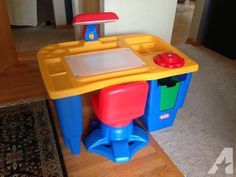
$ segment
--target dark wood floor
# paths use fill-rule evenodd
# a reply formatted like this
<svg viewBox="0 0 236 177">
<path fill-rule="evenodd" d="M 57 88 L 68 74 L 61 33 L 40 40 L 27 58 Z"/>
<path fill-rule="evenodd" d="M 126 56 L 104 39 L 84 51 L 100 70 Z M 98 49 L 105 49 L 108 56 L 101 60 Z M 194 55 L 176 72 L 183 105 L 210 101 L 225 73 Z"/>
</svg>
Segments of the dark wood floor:
<svg viewBox="0 0 236 177">
<path fill-rule="evenodd" d="M 46 96 L 46 92 L 39 71 L 38 65 L 35 59 L 32 61 L 26 61 L 28 62 L 20 61 L 18 62 L 13 66 L 9 69 L 3 73 L 0 74 L 0 104 L 17 101 L 18 100 L 31 98 L 40 97 Z"/>
</svg>

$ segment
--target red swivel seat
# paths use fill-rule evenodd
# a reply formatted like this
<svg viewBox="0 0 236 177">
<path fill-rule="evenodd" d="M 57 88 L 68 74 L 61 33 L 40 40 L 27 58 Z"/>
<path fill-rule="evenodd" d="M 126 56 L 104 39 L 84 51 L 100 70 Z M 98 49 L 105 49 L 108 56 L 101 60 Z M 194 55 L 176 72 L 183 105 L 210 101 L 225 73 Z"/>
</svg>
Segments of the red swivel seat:
<svg viewBox="0 0 236 177">
<path fill-rule="evenodd" d="M 85 145 L 89 151 L 102 155 L 116 162 L 125 162 L 129 160 L 138 150 L 149 143 L 148 135 L 142 128 L 137 125 L 133 125 L 133 119 L 141 117 L 144 113 L 147 96 L 149 87 L 147 82 L 135 82 L 126 84 L 117 85 L 102 89 L 99 93 L 92 98 L 92 103 L 93 109 L 97 117 L 101 122 L 85 139 Z"/>
</svg>

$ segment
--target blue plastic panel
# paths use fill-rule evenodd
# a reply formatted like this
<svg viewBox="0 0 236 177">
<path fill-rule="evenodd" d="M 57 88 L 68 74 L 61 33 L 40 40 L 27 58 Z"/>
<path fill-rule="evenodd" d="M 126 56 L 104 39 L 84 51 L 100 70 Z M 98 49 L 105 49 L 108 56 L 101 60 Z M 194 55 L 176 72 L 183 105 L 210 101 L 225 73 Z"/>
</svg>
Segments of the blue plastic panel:
<svg viewBox="0 0 236 177">
<path fill-rule="evenodd" d="M 150 131 L 161 130 L 159 129 L 167 128 L 172 126 L 174 122 L 179 108 L 182 108 L 186 97 L 191 80 L 192 76 L 192 73 L 187 73 L 189 74 L 185 74 L 176 76 L 179 81 L 180 79 L 181 83 L 180 87 L 175 106 L 173 109 L 166 110 L 164 111 L 160 111 L 160 85 L 159 85 L 157 80 L 155 80 L 149 81 L 149 88 L 148 99 L 146 105 L 145 114 L 140 118 L 145 127 Z"/>
<path fill-rule="evenodd" d="M 57 114 L 62 132 L 64 140 L 65 145 L 69 148 L 70 148 L 73 154 L 75 155 L 79 154 L 80 150 L 80 143 L 82 131 L 82 109 L 81 96 L 72 96 L 74 97 L 69 97 L 61 99 L 54 100 L 55 105 Z"/>
<path fill-rule="evenodd" d="M 94 41 L 98 40 L 98 36 L 99 38 L 97 31 L 97 25 L 95 24 L 89 24 L 91 25 L 86 25 L 85 28 L 84 40 L 87 41 Z"/>
<path fill-rule="evenodd" d="M 88 150 L 89 151 L 103 156 L 117 163 L 128 162 L 136 152 L 145 146 L 149 143 L 149 138 L 147 132 L 145 132 L 142 128 L 137 125 L 133 125 L 133 122 L 132 122 L 126 126 L 118 128 L 113 127 L 106 125 L 102 123 L 98 123 L 98 124 L 93 121 L 93 125 L 98 125 L 100 126 L 95 126 L 94 128 L 89 135 L 85 138 L 85 143 L 84 141 L 85 146 Z"/>
</svg>

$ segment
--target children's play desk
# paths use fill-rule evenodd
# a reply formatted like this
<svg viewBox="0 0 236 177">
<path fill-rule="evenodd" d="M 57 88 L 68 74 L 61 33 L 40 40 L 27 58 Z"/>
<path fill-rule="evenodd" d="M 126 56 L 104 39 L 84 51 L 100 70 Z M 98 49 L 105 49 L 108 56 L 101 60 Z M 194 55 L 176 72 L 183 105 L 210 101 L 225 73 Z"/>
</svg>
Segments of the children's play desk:
<svg viewBox="0 0 236 177">
<path fill-rule="evenodd" d="M 97 90 L 110 86 L 130 82 L 148 80 L 150 87 L 147 106 L 145 114 L 141 119 L 144 124 L 150 131 L 159 129 L 158 126 L 152 126 L 159 117 L 161 121 L 170 118 L 173 111 L 174 117 L 177 111 L 183 104 L 191 78 L 191 73 L 198 70 L 198 65 L 193 60 L 159 38 L 155 36 L 142 34 L 136 35 L 126 35 L 100 38 L 96 41 L 89 42 L 81 41 L 75 41 L 55 44 L 44 47 L 38 53 L 38 59 L 40 70 L 50 98 L 54 100 L 64 140 L 65 145 L 70 148 L 73 154 L 78 154 L 80 151 L 80 139 L 82 132 L 82 111 L 81 96 L 82 94 Z M 171 100 L 166 104 L 161 104 L 162 108 L 155 109 L 160 106 L 160 100 L 166 98 L 158 98 L 154 99 L 154 95 L 158 97 L 158 81 L 164 78 L 179 79 L 180 81 L 188 83 L 180 86 L 177 96 L 182 98 L 171 108 Z M 154 62 L 155 56 L 164 52 L 172 52 L 184 59 L 184 66 L 175 68 L 169 68 L 158 65 Z M 115 59 L 119 60 L 123 57 L 127 59 L 139 58 L 139 62 L 127 61 L 130 65 L 126 65 L 125 61 L 117 67 L 114 63 L 116 63 Z M 86 56 L 91 62 L 89 65 L 77 63 L 86 61 Z M 111 70 L 106 70 L 108 64 L 112 65 Z M 112 62 L 106 62 L 110 55 Z M 103 57 L 104 51 L 106 56 L 104 60 L 99 59 Z M 81 60 L 73 61 L 78 56 Z M 105 68 L 104 73 L 100 68 Z M 168 97 L 168 92 L 166 99 L 173 99 Z M 95 62 L 97 54 L 97 62 Z M 154 116 L 159 116 L 158 118 Z"/>
</svg>

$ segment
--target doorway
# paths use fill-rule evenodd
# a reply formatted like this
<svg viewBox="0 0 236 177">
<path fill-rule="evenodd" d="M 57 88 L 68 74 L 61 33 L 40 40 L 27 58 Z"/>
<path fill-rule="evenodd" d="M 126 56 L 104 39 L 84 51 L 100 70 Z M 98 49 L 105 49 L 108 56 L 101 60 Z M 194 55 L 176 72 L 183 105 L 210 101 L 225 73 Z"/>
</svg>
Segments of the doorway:
<svg viewBox="0 0 236 177">
<path fill-rule="evenodd" d="M 7 3 L 8 15 L 10 20 L 11 28 L 12 33 L 17 53 L 18 57 L 18 60 L 36 60 L 36 54 L 38 50 L 44 46 L 52 43 L 61 42 L 72 40 L 74 40 L 74 35 L 73 28 L 57 29 L 55 24 L 55 20 L 54 7 L 53 0 L 26 0 L 22 1 L 14 0 L 8 0 Z"/>
<path fill-rule="evenodd" d="M 186 41 L 189 36 L 189 32 L 192 20 L 193 14 L 195 7 L 195 0 L 178 0 L 177 6 L 176 9 L 176 13 L 173 30 L 172 35 L 171 44 L 175 46 L 181 45 L 185 44 Z"/>
</svg>

